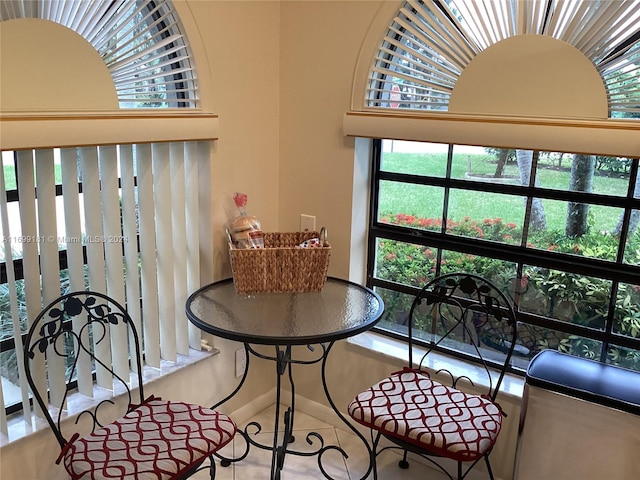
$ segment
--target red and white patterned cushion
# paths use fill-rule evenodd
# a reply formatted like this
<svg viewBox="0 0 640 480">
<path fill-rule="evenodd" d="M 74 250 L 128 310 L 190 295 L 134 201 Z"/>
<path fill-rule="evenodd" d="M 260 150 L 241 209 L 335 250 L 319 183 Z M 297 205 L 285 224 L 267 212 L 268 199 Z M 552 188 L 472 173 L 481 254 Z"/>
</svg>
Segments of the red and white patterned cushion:
<svg viewBox="0 0 640 480">
<path fill-rule="evenodd" d="M 360 394 L 349 404 L 348 411 L 352 418 L 359 423 L 422 448 L 435 454 L 459 461 L 473 461 L 483 456 L 494 444 L 501 428 L 502 414 L 498 406 L 488 399 L 481 396 L 464 393 L 431 380 L 426 372 L 406 368 L 393 374 Z"/>
<path fill-rule="evenodd" d="M 106 479 L 167 480 L 177 478 L 231 440 L 236 432 L 236 425 L 229 417 L 211 409 L 191 404 L 150 399 L 118 420 L 84 437 L 71 440 L 63 450 L 65 468 L 72 479 L 93 480 Z"/>
</svg>

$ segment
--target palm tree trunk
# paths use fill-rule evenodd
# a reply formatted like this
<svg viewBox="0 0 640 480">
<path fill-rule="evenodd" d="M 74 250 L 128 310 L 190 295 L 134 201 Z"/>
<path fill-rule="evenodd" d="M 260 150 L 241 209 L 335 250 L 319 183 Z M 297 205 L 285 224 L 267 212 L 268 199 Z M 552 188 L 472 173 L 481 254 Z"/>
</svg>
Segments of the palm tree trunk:
<svg viewBox="0 0 640 480">
<path fill-rule="evenodd" d="M 530 150 L 516 150 L 516 158 L 519 171 L 521 185 L 530 186 L 532 165 L 533 164 L 534 152 Z M 546 229 L 546 217 L 543 204 L 540 198 L 533 198 L 531 206 L 530 222 L 529 226 L 531 230 L 542 230 Z M 538 181 L 536 177 L 534 184 L 534 186 L 538 186 Z"/>
<path fill-rule="evenodd" d="M 588 192 L 592 191 L 594 173 L 595 171 L 595 156 L 589 155 L 576 154 L 573 158 L 570 181 L 570 191 Z M 566 221 L 565 234 L 570 237 L 582 236 L 588 232 L 588 224 L 589 204 L 573 202 L 569 202 L 567 208 L 567 216 Z"/>
</svg>

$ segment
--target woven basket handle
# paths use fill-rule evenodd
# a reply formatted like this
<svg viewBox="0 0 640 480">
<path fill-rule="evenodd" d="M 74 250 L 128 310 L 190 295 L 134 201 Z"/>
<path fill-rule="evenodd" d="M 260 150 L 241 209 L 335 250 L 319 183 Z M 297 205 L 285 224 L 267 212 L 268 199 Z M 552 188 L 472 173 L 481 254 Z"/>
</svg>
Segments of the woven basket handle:
<svg viewBox="0 0 640 480">
<path fill-rule="evenodd" d="M 322 227 L 320 231 L 319 237 L 319 241 L 320 245 L 324 247 L 328 246 L 327 242 L 328 240 L 328 233 L 326 227 Z"/>
</svg>

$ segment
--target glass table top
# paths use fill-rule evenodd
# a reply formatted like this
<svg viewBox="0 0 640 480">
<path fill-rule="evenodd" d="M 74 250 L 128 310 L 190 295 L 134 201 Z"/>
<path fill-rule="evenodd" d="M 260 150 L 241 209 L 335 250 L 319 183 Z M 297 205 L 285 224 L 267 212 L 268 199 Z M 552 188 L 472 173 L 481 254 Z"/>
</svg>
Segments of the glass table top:
<svg viewBox="0 0 640 480">
<path fill-rule="evenodd" d="M 186 302 L 186 313 L 190 321 L 204 331 L 228 339 L 250 343 L 277 345 L 312 344 L 332 341 L 358 334 L 372 327 L 381 317 L 384 307 L 381 298 L 369 289 L 348 281 L 329 277 L 320 292 L 309 292 L 240 294 L 236 293 L 232 279 L 228 279 L 205 286 L 192 294 Z"/>
</svg>

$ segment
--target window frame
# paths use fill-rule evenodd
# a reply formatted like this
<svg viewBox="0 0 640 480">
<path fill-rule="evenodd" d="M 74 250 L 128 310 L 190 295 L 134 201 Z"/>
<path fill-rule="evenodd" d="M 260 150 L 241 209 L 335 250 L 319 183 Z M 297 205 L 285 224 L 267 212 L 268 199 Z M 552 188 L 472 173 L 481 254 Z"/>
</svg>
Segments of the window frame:
<svg viewBox="0 0 640 480">
<path fill-rule="evenodd" d="M 428 247 L 478 255 L 516 263 L 520 276 L 524 265 L 531 265 L 612 281 L 607 319 L 603 330 L 598 330 L 521 311 L 516 307 L 518 321 L 535 326 L 555 330 L 565 334 L 575 334 L 588 339 L 602 342 L 599 361 L 606 363 L 610 345 L 640 351 L 640 339 L 622 335 L 614 332 L 614 308 L 618 285 L 622 282 L 637 286 L 640 276 L 640 267 L 623 263 L 620 253 L 615 262 L 582 256 L 578 257 L 552 251 L 526 248 L 526 246 L 497 243 L 479 239 L 448 234 L 444 231 L 436 232 L 379 222 L 379 206 L 380 184 L 383 180 L 402 181 L 420 185 L 508 194 L 544 199 L 568 201 L 580 203 L 599 204 L 633 210 L 640 210 L 640 198 L 633 198 L 633 187 L 639 168 L 640 159 L 635 157 L 630 172 L 629 189 L 624 196 L 614 196 L 581 192 L 546 189 L 542 187 L 499 184 L 450 178 L 445 177 L 433 177 L 381 171 L 381 166 L 383 151 L 381 138 L 375 138 L 372 142 L 371 157 L 372 165 L 367 247 L 367 286 L 374 289 L 383 288 L 414 296 L 419 291 L 419 287 L 391 282 L 376 277 L 377 242 L 381 239 L 399 241 Z M 378 326 L 373 329 L 378 333 L 395 338 L 407 338 Z M 625 239 L 628 227 L 629 215 L 626 215 L 621 237 Z M 448 159 L 453 155 L 454 144 L 448 144 Z M 521 368 L 513 368 L 513 373 L 524 374 Z M 619 252 L 624 250 L 624 244 L 620 241 Z M 436 275 L 440 270 L 441 265 L 438 261 Z M 462 355 L 447 351 L 455 356 Z"/>
</svg>

